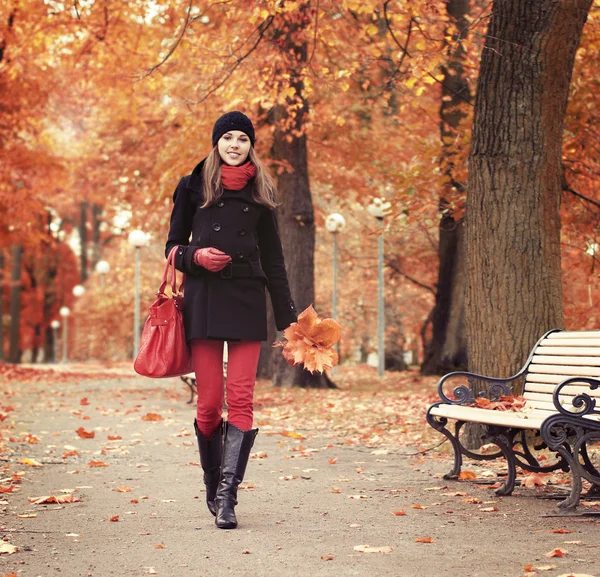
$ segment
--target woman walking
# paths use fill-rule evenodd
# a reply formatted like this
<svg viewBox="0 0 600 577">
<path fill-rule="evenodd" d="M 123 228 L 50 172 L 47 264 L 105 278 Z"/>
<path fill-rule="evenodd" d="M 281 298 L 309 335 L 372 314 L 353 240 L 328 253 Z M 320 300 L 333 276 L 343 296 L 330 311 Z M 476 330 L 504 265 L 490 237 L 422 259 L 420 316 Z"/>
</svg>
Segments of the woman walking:
<svg viewBox="0 0 600 577">
<path fill-rule="evenodd" d="M 274 208 L 277 204 L 276 187 L 254 150 L 255 134 L 251 120 L 239 111 L 223 114 L 215 123 L 212 134 L 213 151 L 189 175 L 182 178 L 175 191 L 166 250 L 166 255 L 177 245 L 176 267 L 186 274 L 184 312 L 186 338 L 191 347 L 198 394 L 195 427 L 206 489 L 206 500 L 218 528 L 229 529 L 238 527 L 234 509 L 237 502 L 237 489 L 242 480 L 258 429 L 253 429 L 253 396 L 261 341 L 267 339 L 266 301 L 265 288 L 269 291 L 278 331 L 296 321 L 296 309 L 290 293 Z M 229 343 L 226 386 L 223 381 L 223 342 Z M 225 388 L 228 413 L 226 423 L 221 419 Z"/>
</svg>

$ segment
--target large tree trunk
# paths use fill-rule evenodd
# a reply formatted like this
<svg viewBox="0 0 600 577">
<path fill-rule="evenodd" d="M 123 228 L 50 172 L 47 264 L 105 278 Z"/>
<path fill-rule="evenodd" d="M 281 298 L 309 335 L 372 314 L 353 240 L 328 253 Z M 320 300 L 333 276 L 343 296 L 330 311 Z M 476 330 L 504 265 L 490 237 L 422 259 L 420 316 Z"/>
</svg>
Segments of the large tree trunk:
<svg viewBox="0 0 600 577">
<path fill-rule="evenodd" d="M 12 249 L 12 268 L 10 298 L 10 316 L 11 320 L 10 329 L 10 340 L 8 361 L 12 363 L 19 363 L 21 359 L 20 340 L 20 324 L 21 302 L 21 267 L 23 248 L 22 246 L 14 246 Z"/>
<path fill-rule="evenodd" d="M 448 48 L 448 60 L 442 68 L 444 76 L 441 93 L 440 128 L 442 143 L 441 169 L 448 178 L 447 190 L 443 191 L 440 201 L 441 219 L 439 229 L 439 264 L 436 297 L 432 318 L 432 334 L 424 352 L 424 359 L 421 369 L 422 374 L 441 374 L 466 368 L 467 362 L 464 317 L 465 255 L 464 248 L 463 219 L 455 216 L 449 201 L 453 186 L 458 192 L 464 189 L 463 183 L 455 177 L 454 170 L 457 156 L 460 151 L 456 150 L 457 134 L 466 117 L 465 108 L 470 100 L 470 92 L 464 68 L 465 52 L 463 45 L 468 29 L 469 0 L 448 0 L 446 7 L 451 20 L 458 30 L 451 44 L 457 48 Z M 459 35 L 461 40 L 456 44 Z"/>
<path fill-rule="evenodd" d="M 4 313 L 4 291 L 5 287 L 4 282 L 5 275 L 4 268 L 4 255 L 2 250 L 0 248 L 0 361 L 5 361 L 4 344 L 4 325 L 3 321 Z"/>
<path fill-rule="evenodd" d="M 279 48 L 283 67 L 289 76 L 278 88 L 282 91 L 292 87 L 295 94 L 286 98 L 286 103 L 277 105 L 269 112 L 269 122 L 275 125 L 271 154 L 271 158 L 277 165 L 287 167 L 277 177 L 278 188 L 282 201 L 278 211 L 279 226 L 292 295 L 299 313 L 314 302 L 314 260 L 315 232 L 314 211 L 309 183 L 305 126 L 308 113 L 308 103 L 304 95 L 304 80 L 307 62 L 307 41 L 303 36 L 305 27 L 311 18 L 310 2 L 303 2 L 296 11 L 282 13 L 273 33 L 273 45 Z M 328 387 L 331 383 L 325 375 L 311 374 L 301 366 L 291 367 L 284 359 L 280 350 L 275 349 L 273 380 L 274 386 Z"/>
<path fill-rule="evenodd" d="M 495 376 L 511 375 L 522 365 L 535 341 L 547 330 L 563 327 L 560 246 L 561 138 L 575 53 L 592 0 L 495 0 L 481 62 L 476 101 L 470 161 L 467 227 L 466 235 L 467 269 L 466 315 L 469 367 L 472 371 Z"/>
</svg>

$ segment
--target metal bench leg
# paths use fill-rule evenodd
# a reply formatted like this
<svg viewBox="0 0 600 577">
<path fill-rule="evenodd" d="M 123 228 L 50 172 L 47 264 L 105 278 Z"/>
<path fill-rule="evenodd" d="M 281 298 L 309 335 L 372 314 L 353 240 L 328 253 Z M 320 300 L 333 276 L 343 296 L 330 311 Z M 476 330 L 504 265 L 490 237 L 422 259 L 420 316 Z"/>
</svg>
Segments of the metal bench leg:
<svg viewBox="0 0 600 577">
<path fill-rule="evenodd" d="M 452 468 L 449 473 L 446 474 L 442 477 L 447 480 L 452 479 L 458 479 L 462 465 L 462 460 L 461 447 L 458 438 L 459 431 L 463 423 L 456 422 L 455 427 L 455 434 L 453 434 L 445 427 L 448 423 L 448 419 L 444 417 L 439 417 L 432 415 L 428 411 L 426 418 L 428 424 L 448 438 L 452 445 L 454 453 L 454 463 Z"/>
<path fill-rule="evenodd" d="M 496 495 L 505 496 L 512 494 L 516 481 L 516 466 L 517 462 L 512 449 L 512 435 L 502 429 L 490 428 L 490 431 L 486 438 L 488 440 L 499 448 L 507 463 L 508 469 L 507 477 L 503 484 L 495 491 Z"/>
<path fill-rule="evenodd" d="M 580 467 L 578 462 L 567 448 L 561 446 L 556 449 L 569 465 L 571 472 L 571 477 L 572 481 L 570 494 L 566 499 L 558 503 L 559 508 L 564 511 L 573 511 L 579 504 L 582 487 L 582 483 Z"/>
</svg>

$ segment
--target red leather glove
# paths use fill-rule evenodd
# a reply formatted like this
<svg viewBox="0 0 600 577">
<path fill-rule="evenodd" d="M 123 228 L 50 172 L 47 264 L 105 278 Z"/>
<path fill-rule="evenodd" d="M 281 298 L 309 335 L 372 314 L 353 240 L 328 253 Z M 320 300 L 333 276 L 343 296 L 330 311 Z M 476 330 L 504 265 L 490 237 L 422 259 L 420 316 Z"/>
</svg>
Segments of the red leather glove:
<svg viewBox="0 0 600 577">
<path fill-rule="evenodd" d="M 216 248 L 211 247 L 209 248 L 203 248 L 195 250 L 193 257 L 194 263 L 212 272 L 217 272 L 221 270 L 232 260 L 230 256 Z"/>
</svg>

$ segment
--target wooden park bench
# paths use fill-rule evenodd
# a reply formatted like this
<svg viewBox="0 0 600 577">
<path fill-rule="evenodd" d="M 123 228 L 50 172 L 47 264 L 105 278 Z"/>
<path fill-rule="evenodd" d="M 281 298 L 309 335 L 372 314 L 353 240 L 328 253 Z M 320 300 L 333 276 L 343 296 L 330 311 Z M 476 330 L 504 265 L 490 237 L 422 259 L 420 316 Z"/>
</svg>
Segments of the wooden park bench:
<svg viewBox="0 0 600 577">
<path fill-rule="evenodd" d="M 583 331 L 577 332 L 554 330 L 545 334 L 536 344 L 522 369 L 510 378 L 493 378 L 466 372 L 456 372 L 445 375 L 438 383 L 438 391 L 441 401 L 429 407 L 426 417 L 429 424 L 450 439 L 454 452 L 454 465 L 444 479 L 459 478 L 463 456 L 479 460 L 490 460 L 504 456 L 508 465 L 507 477 L 496 491 L 497 495 L 510 495 L 515 487 L 517 466 L 524 470 L 539 473 L 552 472 L 560 469 L 571 472 L 572 481 L 570 494 L 558 505 L 564 510 L 573 510 L 578 505 L 582 489 L 582 478 L 593 484 L 586 495 L 596 497 L 600 496 L 600 472 L 591 460 L 591 447 L 600 440 L 600 411 L 595 408 L 600 395 L 600 331 Z M 480 423 L 483 427 L 483 440 L 496 446 L 498 450 L 490 454 L 480 454 L 466 448 L 460 438 L 461 430 L 466 423 Z M 493 402 L 511 395 L 519 384 L 523 389 L 524 406 L 516 411 L 489 410 L 480 406 L 486 404 L 485 398 Z M 538 458 L 538 452 L 546 448 L 556 453 L 556 460 L 550 464 Z M 472 390 L 476 387 L 485 391 L 476 396 Z M 448 428 L 449 419 L 454 421 L 454 431 Z"/>
</svg>

